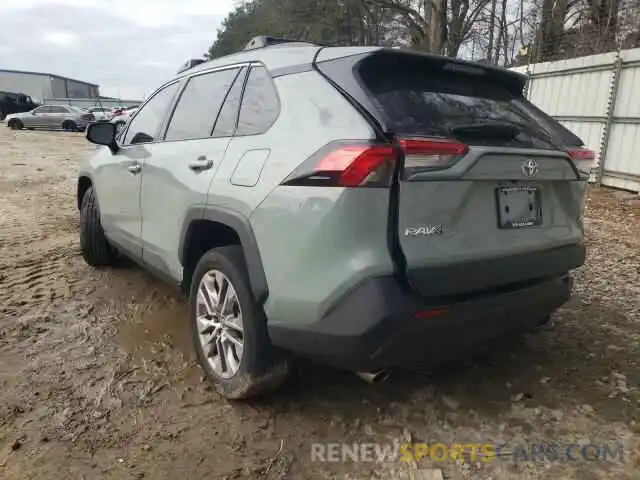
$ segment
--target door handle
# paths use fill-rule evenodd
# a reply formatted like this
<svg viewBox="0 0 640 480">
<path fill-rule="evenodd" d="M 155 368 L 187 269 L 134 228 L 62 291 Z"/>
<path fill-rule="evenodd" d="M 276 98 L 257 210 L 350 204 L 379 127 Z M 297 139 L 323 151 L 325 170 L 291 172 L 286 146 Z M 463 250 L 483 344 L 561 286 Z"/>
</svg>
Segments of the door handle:
<svg viewBox="0 0 640 480">
<path fill-rule="evenodd" d="M 213 165 L 213 161 L 208 159 L 203 155 L 196 160 L 190 163 L 189 166 L 190 169 L 195 172 L 199 172 L 204 171 L 210 169 Z"/>
<path fill-rule="evenodd" d="M 128 171 L 133 174 L 137 174 L 141 172 L 142 168 L 142 166 L 138 163 L 131 165 L 128 167 Z"/>
</svg>

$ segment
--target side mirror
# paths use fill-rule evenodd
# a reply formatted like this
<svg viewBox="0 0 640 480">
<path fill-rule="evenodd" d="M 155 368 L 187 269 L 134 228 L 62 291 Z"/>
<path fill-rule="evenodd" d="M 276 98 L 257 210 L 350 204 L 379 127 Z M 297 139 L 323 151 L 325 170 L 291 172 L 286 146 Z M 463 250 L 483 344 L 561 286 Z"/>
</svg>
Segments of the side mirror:
<svg viewBox="0 0 640 480">
<path fill-rule="evenodd" d="M 100 122 L 96 123 L 90 123 L 87 127 L 85 136 L 89 142 L 99 145 L 108 146 L 114 155 L 118 150 L 117 144 L 115 139 L 116 135 L 116 127 L 113 123 L 107 122 Z"/>
<path fill-rule="evenodd" d="M 37 114 L 37 113 L 34 109 L 32 112 L 31 110 L 31 114 L 34 116 L 38 115 Z"/>
</svg>

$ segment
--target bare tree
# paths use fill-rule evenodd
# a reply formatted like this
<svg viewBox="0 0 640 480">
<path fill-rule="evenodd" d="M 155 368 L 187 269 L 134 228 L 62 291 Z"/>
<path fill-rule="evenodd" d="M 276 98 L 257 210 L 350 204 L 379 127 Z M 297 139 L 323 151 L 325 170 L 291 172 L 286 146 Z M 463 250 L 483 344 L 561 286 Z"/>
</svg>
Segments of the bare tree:
<svg viewBox="0 0 640 480">
<path fill-rule="evenodd" d="M 359 45 L 399 45 L 445 55 L 478 58 L 485 62 L 507 66 L 517 63 L 543 61 L 609 51 L 620 46 L 640 46 L 640 0 L 278 0 L 248 0 L 240 4 L 227 18 L 208 54 L 216 56 L 240 49 L 251 36 L 263 34 L 281 35 L 325 43 Z"/>
</svg>

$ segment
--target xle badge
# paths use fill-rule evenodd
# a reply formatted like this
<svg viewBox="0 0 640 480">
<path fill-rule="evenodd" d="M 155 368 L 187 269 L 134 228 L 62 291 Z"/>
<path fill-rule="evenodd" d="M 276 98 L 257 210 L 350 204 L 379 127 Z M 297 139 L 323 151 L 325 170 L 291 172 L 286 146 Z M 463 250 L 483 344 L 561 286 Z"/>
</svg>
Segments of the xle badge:
<svg viewBox="0 0 640 480">
<path fill-rule="evenodd" d="M 443 225 L 422 225 L 420 226 L 410 227 L 406 228 L 404 232 L 404 236 L 417 236 L 440 235 L 443 233 Z"/>
</svg>

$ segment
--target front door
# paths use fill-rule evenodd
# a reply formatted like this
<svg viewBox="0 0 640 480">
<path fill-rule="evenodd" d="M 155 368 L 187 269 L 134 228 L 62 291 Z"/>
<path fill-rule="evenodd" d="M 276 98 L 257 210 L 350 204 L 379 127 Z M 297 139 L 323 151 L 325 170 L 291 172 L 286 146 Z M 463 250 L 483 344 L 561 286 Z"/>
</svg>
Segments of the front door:
<svg viewBox="0 0 640 480">
<path fill-rule="evenodd" d="M 24 126 L 28 128 L 41 128 L 46 126 L 47 117 L 51 109 L 51 106 L 42 106 L 33 110 L 29 113 L 24 115 L 21 119 Z"/>
<path fill-rule="evenodd" d="M 229 142 L 229 136 L 215 136 L 214 131 L 216 119 L 231 86 L 243 86 L 244 69 L 236 67 L 199 74 L 189 79 L 181 93 L 173 114 L 167 125 L 164 141 L 153 145 L 153 152 L 144 165 L 141 195 L 143 258 L 148 264 L 178 280 L 182 280 L 182 270 L 179 258 L 179 248 L 183 227 L 187 214 L 205 203 L 209 187 L 222 161 Z"/>
<path fill-rule="evenodd" d="M 108 190 L 98 191 L 103 227 L 107 235 L 117 246 L 138 258 L 142 257 L 141 236 L 141 225 L 140 196 L 142 174 L 143 170 L 152 157 L 162 122 L 178 88 L 178 81 L 160 89 L 149 99 L 132 120 L 128 128 L 118 139 L 121 148 L 116 154 L 109 157 L 96 169 L 97 185 L 108 186 Z"/>
</svg>

